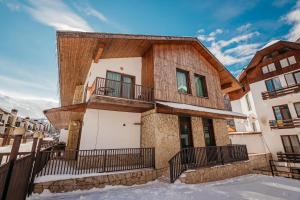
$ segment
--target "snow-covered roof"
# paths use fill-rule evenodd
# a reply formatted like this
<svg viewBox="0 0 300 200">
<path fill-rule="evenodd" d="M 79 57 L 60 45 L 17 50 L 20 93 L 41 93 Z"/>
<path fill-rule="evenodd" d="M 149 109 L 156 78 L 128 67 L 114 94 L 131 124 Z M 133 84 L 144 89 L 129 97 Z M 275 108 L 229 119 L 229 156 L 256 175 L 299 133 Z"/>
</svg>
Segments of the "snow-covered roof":
<svg viewBox="0 0 300 200">
<path fill-rule="evenodd" d="M 280 41 L 281 40 L 272 40 L 270 41 L 266 44 L 259 50 L 261 50 L 270 46 Z"/>
<path fill-rule="evenodd" d="M 234 112 L 226 110 L 211 108 L 204 107 L 191 105 L 187 104 L 177 103 L 172 102 L 168 102 L 156 101 L 157 104 L 159 104 L 170 107 L 178 109 L 187 110 L 196 111 L 200 112 L 205 113 L 217 114 L 227 116 L 233 118 L 231 117 L 242 118 L 247 118 L 247 116 L 241 113 Z"/>
</svg>

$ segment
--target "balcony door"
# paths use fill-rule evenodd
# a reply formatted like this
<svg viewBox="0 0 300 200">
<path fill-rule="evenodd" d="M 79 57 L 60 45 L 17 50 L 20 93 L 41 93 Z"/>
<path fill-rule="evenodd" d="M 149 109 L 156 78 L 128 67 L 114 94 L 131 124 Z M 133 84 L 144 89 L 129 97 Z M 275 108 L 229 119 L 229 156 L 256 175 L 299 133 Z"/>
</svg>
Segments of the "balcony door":
<svg viewBox="0 0 300 200">
<path fill-rule="evenodd" d="M 286 121 L 290 121 L 291 119 L 291 115 L 287 104 L 284 105 L 274 106 L 273 109 L 275 117 L 278 122 L 279 119 L 279 121 L 281 120 Z"/>
<path fill-rule="evenodd" d="M 193 147 L 192 131 L 191 126 L 191 118 L 187 116 L 179 116 L 180 133 L 180 137 L 181 147 L 182 149 L 186 148 L 190 148 Z"/>
<path fill-rule="evenodd" d="M 106 78 L 106 85 L 105 94 L 109 96 L 119 97 L 131 99 L 134 97 L 134 86 L 135 78 L 136 77 L 125 74 L 123 74 L 115 72 L 107 71 Z"/>
<path fill-rule="evenodd" d="M 216 146 L 216 144 L 214 134 L 213 123 L 212 119 L 204 118 L 202 118 L 203 128 L 204 134 L 205 144 L 207 147 L 212 146 Z"/>
<path fill-rule="evenodd" d="M 286 153 L 300 153 L 300 144 L 299 139 L 297 135 L 283 135 L 285 136 L 281 136 L 282 141 L 285 152 Z"/>
</svg>

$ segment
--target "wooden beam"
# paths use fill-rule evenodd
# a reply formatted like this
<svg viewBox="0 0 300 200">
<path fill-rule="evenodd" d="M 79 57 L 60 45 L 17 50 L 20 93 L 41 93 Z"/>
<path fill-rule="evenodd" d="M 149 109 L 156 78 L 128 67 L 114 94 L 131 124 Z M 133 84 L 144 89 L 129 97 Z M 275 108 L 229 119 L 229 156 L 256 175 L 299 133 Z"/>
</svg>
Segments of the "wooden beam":
<svg viewBox="0 0 300 200">
<path fill-rule="evenodd" d="M 221 85 L 221 88 L 222 90 L 232 87 L 232 82 L 228 82 L 230 83 L 225 83 Z"/>
<path fill-rule="evenodd" d="M 99 44 L 97 45 L 94 57 L 94 62 L 97 63 L 98 63 L 101 56 L 103 52 L 104 48 L 104 44 L 99 42 Z"/>
</svg>

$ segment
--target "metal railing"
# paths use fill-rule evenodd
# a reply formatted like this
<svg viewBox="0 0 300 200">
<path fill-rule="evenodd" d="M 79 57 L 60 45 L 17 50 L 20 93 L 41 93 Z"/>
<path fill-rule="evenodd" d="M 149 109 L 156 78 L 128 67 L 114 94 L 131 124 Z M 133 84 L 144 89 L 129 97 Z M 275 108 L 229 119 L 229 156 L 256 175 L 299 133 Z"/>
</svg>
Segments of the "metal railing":
<svg viewBox="0 0 300 200">
<path fill-rule="evenodd" d="M 263 100 L 270 99 L 282 96 L 293 93 L 297 93 L 300 92 L 300 84 L 296 84 L 298 85 L 288 86 L 277 90 L 271 91 L 262 92 L 262 96 Z"/>
<path fill-rule="evenodd" d="M 97 95 L 107 96 L 114 97 L 129 99 L 138 100 L 142 101 L 153 102 L 153 88 L 151 88 L 140 85 L 118 81 L 108 79 L 99 77 L 97 77 L 92 86 L 91 91 L 92 94 Z"/>
<path fill-rule="evenodd" d="M 170 172 L 170 180 L 172 184 L 184 171 L 190 169 L 218 165 L 225 165 L 223 164 L 239 161 L 248 160 L 248 155 L 246 145 L 229 145 L 225 146 L 215 146 L 207 147 L 189 148 L 183 149 L 171 158 L 169 162 Z"/>
<path fill-rule="evenodd" d="M 271 129 L 280 129 L 291 128 L 300 127 L 300 118 L 293 118 L 295 119 L 281 120 L 269 120 L 269 124 Z"/>
<path fill-rule="evenodd" d="M 299 153 L 277 153 L 277 157 L 278 161 L 283 162 L 287 162 L 300 163 L 300 149 L 299 147 L 295 147 L 293 148 L 297 148 Z"/>
<path fill-rule="evenodd" d="M 37 176 L 51 175 L 62 174 L 74 174 L 72 175 L 81 174 L 97 173 L 110 172 L 121 171 L 146 168 L 154 168 L 155 161 L 154 158 L 154 148 L 127 148 L 125 149 L 105 149 L 83 150 L 63 150 L 41 151 L 38 156 L 37 160 L 38 159 L 41 166 L 37 165 L 36 167 L 38 170 Z"/>
</svg>

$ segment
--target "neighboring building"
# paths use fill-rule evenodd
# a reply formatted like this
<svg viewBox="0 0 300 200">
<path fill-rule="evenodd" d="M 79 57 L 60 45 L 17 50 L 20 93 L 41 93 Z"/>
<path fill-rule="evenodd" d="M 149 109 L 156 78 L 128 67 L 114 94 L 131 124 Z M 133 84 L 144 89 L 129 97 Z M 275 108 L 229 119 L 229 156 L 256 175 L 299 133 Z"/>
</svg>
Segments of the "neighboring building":
<svg viewBox="0 0 300 200">
<path fill-rule="evenodd" d="M 8 119 L 10 115 L 10 113 L 4 109 L 2 108 L 0 108 L 0 134 L 3 134 L 5 132 L 5 128 L 8 121 Z"/>
<path fill-rule="evenodd" d="M 155 165 L 158 169 L 168 167 L 168 161 L 183 148 L 192 147 L 218 146 L 230 144 L 226 127 L 226 120 L 230 118 L 245 118 L 245 115 L 225 110 L 224 106 L 223 95 L 227 93 L 241 88 L 239 83 L 213 55 L 195 38 L 189 37 L 156 36 L 97 33 L 57 32 L 57 38 L 60 98 L 62 107 L 50 109 L 44 112 L 48 119 L 58 129 L 68 129 L 68 136 L 67 149 L 106 149 L 155 147 Z"/>
<path fill-rule="evenodd" d="M 299 142 L 300 130 L 300 43 L 281 41 L 276 41 L 257 52 L 247 67 L 243 71 L 239 77 L 240 82 L 244 88 L 237 91 L 231 92 L 229 94 L 233 111 L 244 113 L 248 116 L 248 120 L 235 120 L 236 133 L 229 134 L 233 143 L 247 143 L 249 149 L 254 153 L 258 153 L 262 151 L 270 151 L 274 156 L 277 152 L 296 153 L 300 153 L 300 146 Z"/>
</svg>

